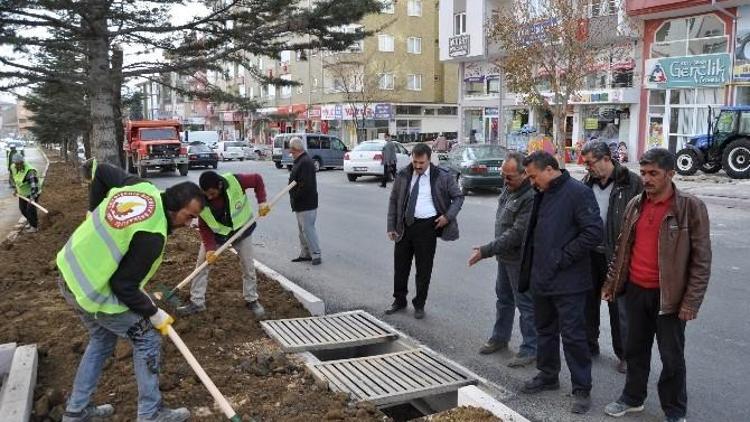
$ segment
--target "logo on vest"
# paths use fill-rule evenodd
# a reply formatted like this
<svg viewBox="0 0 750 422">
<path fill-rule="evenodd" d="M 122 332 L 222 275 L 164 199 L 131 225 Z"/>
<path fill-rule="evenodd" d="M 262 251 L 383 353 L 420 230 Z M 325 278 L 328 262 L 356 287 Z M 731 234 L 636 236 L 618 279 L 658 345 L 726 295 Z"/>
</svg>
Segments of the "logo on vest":
<svg viewBox="0 0 750 422">
<path fill-rule="evenodd" d="M 107 206 L 105 219 L 110 226 L 116 229 L 122 229 L 132 224 L 144 221 L 153 215 L 155 210 L 155 202 L 153 198 L 147 194 L 136 192 L 129 192 L 125 191 L 117 194 L 110 200 Z"/>
</svg>

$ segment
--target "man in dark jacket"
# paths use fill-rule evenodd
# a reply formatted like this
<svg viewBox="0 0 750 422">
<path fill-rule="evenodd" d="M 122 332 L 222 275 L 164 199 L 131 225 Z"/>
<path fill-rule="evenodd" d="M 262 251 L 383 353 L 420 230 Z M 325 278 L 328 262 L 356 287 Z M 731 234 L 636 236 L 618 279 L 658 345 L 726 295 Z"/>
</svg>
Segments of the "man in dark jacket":
<svg viewBox="0 0 750 422">
<path fill-rule="evenodd" d="M 411 270 L 412 258 L 416 266 L 416 295 L 412 302 L 415 309 L 415 318 L 422 319 L 430 281 L 437 238 L 449 241 L 458 239 L 459 235 L 457 217 L 464 199 L 455 179 L 449 170 L 430 164 L 431 150 L 426 144 L 417 144 L 412 151 L 412 163 L 397 173 L 390 197 L 387 224 L 387 232 L 389 239 L 396 242 L 394 250 L 394 301 L 390 308 L 386 310 L 386 314 L 393 314 L 407 307 L 408 280 Z"/>
<path fill-rule="evenodd" d="M 644 190 L 639 176 L 611 158 L 611 148 L 603 141 L 591 141 L 585 145 L 581 152 L 584 165 L 588 170 L 588 174 L 583 178 L 583 183 L 591 188 L 595 196 L 604 225 L 603 242 L 591 255 L 593 286 L 592 294 L 587 298 L 586 321 L 589 346 L 592 356 L 600 354 L 598 344 L 600 321 L 601 288 L 605 281 L 608 265 L 614 255 L 615 244 L 620 231 L 625 209 L 629 201 Z M 625 374 L 624 347 L 627 329 L 625 317 L 624 301 L 608 303 L 610 326 L 614 353 L 618 359 L 617 371 Z"/>
<path fill-rule="evenodd" d="M 622 229 L 602 293 L 602 299 L 611 301 L 624 294 L 627 309 L 628 335 L 626 344 L 627 376 L 625 386 L 618 400 L 605 406 L 605 414 L 616 417 L 643 410 L 647 392 L 653 341 L 656 337 L 662 364 L 662 370 L 658 383 L 659 398 L 668 422 L 684 422 L 687 411 L 686 370 L 684 355 L 686 322 L 696 318 L 708 286 L 712 259 L 709 216 L 705 204 L 694 196 L 677 189 L 672 182 L 675 170 L 675 155 L 665 149 L 655 148 L 646 152 L 640 160 L 640 172 L 646 192 L 632 199 L 625 210 Z"/>
<path fill-rule="evenodd" d="M 533 202 L 534 192 L 529 183 L 523 165 L 524 155 L 516 152 L 509 152 L 505 158 L 502 169 L 505 186 L 498 199 L 495 227 L 495 238 L 492 242 L 474 249 L 469 261 L 469 267 L 482 259 L 495 256 L 498 262 L 498 270 L 495 288 L 497 297 L 496 306 L 496 319 L 490 339 L 480 349 L 480 353 L 487 354 L 506 349 L 511 336 L 516 307 L 520 313 L 519 323 L 523 341 L 516 356 L 508 363 L 508 367 L 520 367 L 528 365 L 536 360 L 536 331 L 534 324 L 533 299 L 529 292 L 518 293 L 518 281 L 523 240 L 528 224 Z"/>
<path fill-rule="evenodd" d="M 524 292 L 531 288 L 534 300 L 535 322 L 538 337 L 537 356 L 537 366 L 539 373 L 532 379 L 525 383 L 521 391 L 528 394 L 549 390 L 559 389 L 560 354 L 559 345 L 561 336 L 566 361 L 570 371 L 574 401 L 571 409 L 572 413 L 586 413 L 590 407 L 591 373 L 591 359 L 585 331 L 585 310 L 586 298 L 592 288 L 590 252 L 602 242 L 602 223 L 593 193 L 583 183 L 571 178 L 568 172 L 560 169 L 555 157 L 543 151 L 537 151 L 528 156 L 524 162 L 529 179 L 538 192 L 535 198 L 525 242 L 518 290 Z"/>
<path fill-rule="evenodd" d="M 396 141 L 392 139 L 388 139 L 383 149 L 382 158 L 384 169 L 384 176 L 381 182 L 381 187 L 386 187 L 388 181 L 395 177 L 397 166 L 397 156 Z"/>
<path fill-rule="evenodd" d="M 289 184 L 294 180 L 297 184 L 290 192 L 291 207 L 297 218 L 301 250 L 300 255 L 291 262 L 300 262 L 311 261 L 312 265 L 318 265 L 322 263 L 320 245 L 315 226 L 318 204 L 318 197 L 315 166 L 312 159 L 307 155 L 302 138 L 295 137 L 290 140 L 290 153 L 294 159 L 294 163 L 290 173 Z"/>
</svg>

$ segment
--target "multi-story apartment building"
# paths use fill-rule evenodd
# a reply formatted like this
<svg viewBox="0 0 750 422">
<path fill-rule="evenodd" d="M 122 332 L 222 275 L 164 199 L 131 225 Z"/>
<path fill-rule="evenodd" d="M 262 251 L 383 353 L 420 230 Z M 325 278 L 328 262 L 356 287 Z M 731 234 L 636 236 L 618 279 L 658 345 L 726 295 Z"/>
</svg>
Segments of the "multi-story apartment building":
<svg viewBox="0 0 750 422">
<path fill-rule="evenodd" d="M 360 24 L 367 30 L 378 32 L 353 46 L 347 52 L 293 51 L 284 52 L 279 58 L 257 57 L 249 58 L 249 65 L 256 66 L 261 72 L 298 82 L 296 87 L 261 86 L 242 68 L 230 69 L 239 94 L 265 104 L 257 113 L 244 116 L 244 124 L 240 124 L 241 112 L 221 116 L 233 119 L 236 127 L 244 127 L 247 137 L 265 141 L 278 132 L 315 131 L 335 134 L 351 146 L 357 136 L 357 116 L 366 116 L 363 127 L 360 121 L 360 129 L 369 140 L 385 133 L 395 134 L 404 139 L 425 139 L 443 132 L 449 135 L 457 128 L 456 87 L 456 65 L 440 63 L 438 55 L 438 0 L 385 1 L 385 7 L 381 14 L 367 16 Z"/>
<path fill-rule="evenodd" d="M 502 47 L 487 37 L 493 23 L 493 15 L 512 5 L 511 0 L 449 0 L 440 3 L 440 60 L 458 64 L 460 139 L 465 141 L 496 142 L 513 147 L 523 147 L 508 141 L 523 127 L 549 135 L 553 134 L 552 117 L 549 110 L 529 107 L 525 102 L 523 93 L 509 92 L 503 81 L 503 75 L 500 69 L 503 53 Z M 637 71 L 637 40 L 633 40 L 630 34 L 611 30 L 607 40 L 596 40 L 602 44 L 622 44 L 626 46 L 616 59 L 602 57 L 602 65 L 593 70 L 586 80 L 586 86 L 571 99 L 565 123 L 566 145 L 571 146 L 594 137 L 611 141 L 624 141 L 632 148 L 628 140 L 636 138 L 637 125 L 633 122 L 639 107 L 637 81 L 634 75 Z M 594 0 L 589 3 L 590 27 L 622 28 L 623 17 L 618 7 L 619 1 Z M 545 97 L 554 98 L 553 93 L 542 93 Z"/>
</svg>

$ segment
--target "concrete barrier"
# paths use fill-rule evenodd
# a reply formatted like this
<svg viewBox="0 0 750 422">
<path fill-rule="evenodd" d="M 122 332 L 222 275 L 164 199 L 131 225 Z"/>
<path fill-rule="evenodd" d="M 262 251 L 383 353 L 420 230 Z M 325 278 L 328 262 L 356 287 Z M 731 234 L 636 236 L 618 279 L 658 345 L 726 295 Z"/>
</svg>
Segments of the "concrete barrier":
<svg viewBox="0 0 750 422">
<path fill-rule="evenodd" d="M 16 348 L 16 343 L 8 343 L 0 345 L 0 380 L 4 377 L 9 373 L 11 364 Z"/>
<path fill-rule="evenodd" d="M 504 422 L 529 422 L 527 419 L 513 410 L 491 396 L 476 386 L 468 386 L 458 389 L 458 406 L 471 406 L 481 408 L 488 411 L 499 418 Z"/>
<path fill-rule="evenodd" d="M 279 283 L 283 289 L 291 292 L 302 305 L 306 309 L 310 312 L 312 316 L 320 316 L 325 315 L 325 304 L 322 300 L 293 282 L 279 273 L 257 260 L 254 260 L 256 270 L 260 272 L 265 276 Z"/>
<path fill-rule="evenodd" d="M 15 421 L 24 422 L 30 419 L 33 403 L 34 390 L 36 385 L 38 357 L 36 344 L 16 347 L 6 380 L 0 392 L 0 421 Z"/>
</svg>

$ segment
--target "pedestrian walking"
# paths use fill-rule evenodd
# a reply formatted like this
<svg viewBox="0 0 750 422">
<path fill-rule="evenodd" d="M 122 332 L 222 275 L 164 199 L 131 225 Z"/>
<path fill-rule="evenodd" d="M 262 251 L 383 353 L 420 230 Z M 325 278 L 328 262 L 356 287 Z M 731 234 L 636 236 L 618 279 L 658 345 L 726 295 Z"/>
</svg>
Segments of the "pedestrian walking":
<svg viewBox="0 0 750 422">
<path fill-rule="evenodd" d="M 504 188 L 499 197 L 495 223 L 495 239 L 491 242 L 479 247 L 474 248 L 469 260 L 469 267 L 483 259 L 494 256 L 497 260 L 498 269 L 495 287 L 496 297 L 496 318 L 490 339 L 478 350 L 482 354 L 490 354 L 507 348 L 511 337 L 516 307 L 520 313 L 519 324 L 523 340 L 515 357 L 508 363 L 508 367 L 522 367 L 533 363 L 536 359 L 537 346 L 536 331 L 534 324 L 533 300 L 530 292 L 519 293 L 518 286 L 522 246 L 533 204 L 534 194 L 523 166 L 524 154 L 510 151 L 506 156 L 502 166 L 502 172 L 504 180 Z"/>
<path fill-rule="evenodd" d="M 699 199 L 676 188 L 672 181 L 675 171 L 675 155 L 665 149 L 655 148 L 646 152 L 640 160 L 640 172 L 645 192 L 631 200 L 626 209 L 621 233 L 617 242 L 616 254 L 602 291 L 602 299 L 612 301 L 624 295 L 627 311 L 628 334 L 625 349 L 627 372 L 625 386 L 619 398 L 605 407 L 605 414 L 618 417 L 631 412 L 642 411 L 647 392 L 653 341 L 656 339 L 663 368 L 658 383 L 659 398 L 668 422 L 684 421 L 687 411 L 686 368 L 684 356 L 686 322 L 696 318 L 708 286 L 712 260 L 709 218 L 705 204 Z"/>
<path fill-rule="evenodd" d="M 386 141 L 385 147 L 384 145 L 382 156 L 382 160 L 384 168 L 384 175 L 381 181 L 381 187 L 385 188 L 389 180 L 394 179 L 397 167 L 397 153 L 395 141 L 391 138 Z"/>
<path fill-rule="evenodd" d="M 415 310 L 414 315 L 417 320 L 425 317 L 424 309 L 430 283 L 437 238 L 447 241 L 457 240 L 459 236 L 457 217 L 464 199 L 453 175 L 447 169 L 438 167 L 430 163 L 431 149 L 426 144 L 417 144 L 412 151 L 411 164 L 397 173 L 390 196 L 387 220 L 387 233 L 390 240 L 395 241 L 394 254 L 394 303 L 384 312 L 389 315 L 405 309 L 407 305 L 408 283 L 413 259 L 416 266 L 416 295 L 412 301 Z"/>
<path fill-rule="evenodd" d="M 590 409 L 591 371 L 591 359 L 588 347 L 585 326 L 585 311 L 586 299 L 592 288 L 590 253 L 602 241 L 602 222 L 593 192 L 582 183 L 572 178 L 566 170 L 561 170 L 555 157 L 545 151 L 536 151 L 523 160 L 529 179 L 538 192 L 535 197 L 524 247 L 518 291 L 525 292 L 530 288 L 533 296 L 537 339 L 537 375 L 525 383 L 521 391 L 527 394 L 559 389 L 560 355 L 560 340 L 562 340 L 565 359 L 571 374 L 573 402 L 571 409 L 572 413 L 585 413 Z"/>
<path fill-rule="evenodd" d="M 592 356 L 599 355 L 600 351 L 598 340 L 600 332 L 601 289 L 606 279 L 608 265 L 614 255 L 616 241 L 620 231 L 626 206 L 632 198 L 640 194 L 644 190 L 639 176 L 612 158 L 609 146 L 603 141 L 595 141 L 585 144 L 582 150 L 583 163 L 588 171 L 582 182 L 593 190 L 603 223 L 603 242 L 591 254 L 593 289 L 587 300 L 586 319 L 589 348 Z M 613 350 L 618 360 L 617 371 L 625 374 L 624 346 L 627 330 L 624 300 L 608 303 L 609 318 Z"/>
<path fill-rule="evenodd" d="M 12 154 L 12 165 L 10 171 L 10 178 L 14 190 L 13 195 L 18 197 L 20 213 L 27 219 L 27 226 L 24 231 L 27 233 L 34 233 L 38 231 L 38 220 L 36 207 L 32 204 L 38 200 L 41 193 L 41 186 L 39 182 L 36 169 L 29 164 L 25 162 L 25 156 L 19 153 Z"/>
<path fill-rule="evenodd" d="M 320 243 L 315 226 L 318 204 L 318 197 L 315 166 L 305 149 L 302 139 L 294 136 L 289 142 L 290 153 L 294 159 L 288 183 L 296 182 L 296 186 L 290 190 L 290 198 L 292 211 L 296 214 L 298 226 L 301 252 L 297 258 L 292 259 L 292 262 L 300 262 L 311 261 L 312 265 L 318 265 L 322 263 Z"/>
<path fill-rule="evenodd" d="M 271 211 L 266 202 L 266 192 L 262 176 L 254 173 L 233 174 L 229 173 L 221 175 L 213 171 L 204 171 L 199 178 L 199 184 L 207 199 L 207 203 L 198 220 L 198 227 L 202 242 L 198 254 L 196 266 L 200 266 L 205 260 L 211 266 L 217 261 L 216 250 L 252 219 L 254 211 L 246 194 L 246 190 L 253 189 L 258 203 L 258 214 L 263 217 Z M 247 307 L 253 314 L 256 319 L 262 318 L 266 313 L 259 300 L 251 234 L 255 230 L 256 222 L 231 244 L 239 256 L 243 282 L 243 296 Z M 206 311 L 205 296 L 209 279 L 209 269 L 207 265 L 191 282 L 190 303 L 177 309 L 178 315 L 188 315 Z"/>
<path fill-rule="evenodd" d="M 61 276 L 59 287 L 66 300 L 79 316 L 89 333 L 89 342 L 81 359 L 62 422 L 82 422 L 113 415 L 114 409 L 110 404 L 94 405 L 91 401 L 106 360 L 113 354 L 118 337 L 129 341 L 133 350 L 133 365 L 139 393 L 138 400 L 137 421 L 180 422 L 189 419 L 190 413 L 186 408 L 171 409 L 164 407 L 159 387 L 159 375 L 161 364 L 161 340 L 159 334 L 166 335 L 174 319 L 164 311 L 157 307 L 143 289 L 161 265 L 167 238 L 172 229 L 186 225 L 201 212 L 204 205 L 203 191 L 192 182 L 184 182 L 167 189 L 163 194 L 151 183 L 139 183 L 134 185 L 112 188 L 105 199 L 75 231 L 57 256 L 56 261 Z"/>
</svg>

